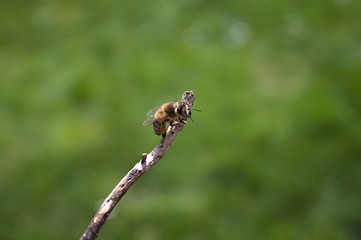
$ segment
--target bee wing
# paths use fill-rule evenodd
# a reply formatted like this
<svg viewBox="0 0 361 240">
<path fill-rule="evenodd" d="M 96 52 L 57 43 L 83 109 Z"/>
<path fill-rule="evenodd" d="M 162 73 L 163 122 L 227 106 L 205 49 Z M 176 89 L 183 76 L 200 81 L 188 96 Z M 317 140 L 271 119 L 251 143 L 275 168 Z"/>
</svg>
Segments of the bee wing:
<svg viewBox="0 0 361 240">
<path fill-rule="evenodd" d="M 154 116 L 155 112 L 162 106 L 158 106 L 158 107 L 152 109 L 147 112 L 146 116 L 151 117 L 149 116 Z"/>
<path fill-rule="evenodd" d="M 154 117 L 154 115 L 151 116 L 150 116 L 143 122 L 143 126 L 147 126 L 153 123 Z"/>
<path fill-rule="evenodd" d="M 159 105 L 158 107 L 154 108 L 147 112 L 146 116 L 148 116 L 148 118 L 143 122 L 143 126 L 147 126 L 153 123 L 154 117 L 154 115 L 156 112 L 160 107 Z"/>
</svg>

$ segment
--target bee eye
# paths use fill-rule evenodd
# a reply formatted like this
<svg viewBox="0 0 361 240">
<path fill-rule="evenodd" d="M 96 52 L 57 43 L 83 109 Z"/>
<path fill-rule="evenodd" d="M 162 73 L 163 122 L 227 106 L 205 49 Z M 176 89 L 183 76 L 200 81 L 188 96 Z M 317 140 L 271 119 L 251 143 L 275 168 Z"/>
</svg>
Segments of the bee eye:
<svg viewBox="0 0 361 240">
<path fill-rule="evenodd" d="M 180 114 L 182 113 L 182 107 L 180 105 L 177 109 L 177 113 Z"/>
</svg>

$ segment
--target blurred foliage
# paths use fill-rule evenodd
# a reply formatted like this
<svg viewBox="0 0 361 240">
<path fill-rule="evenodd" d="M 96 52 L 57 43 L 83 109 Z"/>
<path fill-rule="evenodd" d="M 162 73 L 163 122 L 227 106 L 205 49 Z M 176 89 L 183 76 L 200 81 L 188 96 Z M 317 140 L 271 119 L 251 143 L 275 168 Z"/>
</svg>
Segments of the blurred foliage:
<svg viewBox="0 0 361 240">
<path fill-rule="evenodd" d="M 100 233 L 99 239 L 288 239 L 361 239 L 361 16 L 361 2 L 354 0 L 287 1 L 212 1 L 190 0 L 158 1 L 21 1 L 1 1 L 0 16 L 0 193 L 1 239 L 76 239 L 80 237 L 103 199 L 140 158 L 142 152 L 148 152 L 160 141 L 150 128 L 141 127 L 147 110 L 167 101 L 180 99 L 184 90 L 193 90 L 196 96 L 195 108 L 203 109 L 202 113 L 194 112 L 195 124 L 191 123 L 185 127 L 163 159 L 137 182 L 119 203 Z"/>
</svg>

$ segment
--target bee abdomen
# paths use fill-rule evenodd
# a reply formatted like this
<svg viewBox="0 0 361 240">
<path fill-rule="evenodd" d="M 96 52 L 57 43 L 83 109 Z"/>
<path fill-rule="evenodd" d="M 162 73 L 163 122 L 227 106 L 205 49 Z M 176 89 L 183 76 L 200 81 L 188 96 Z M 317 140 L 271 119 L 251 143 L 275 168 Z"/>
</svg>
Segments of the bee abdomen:
<svg viewBox="0 0 361 240">
<path fill-rule="evenodd" d="M 162 121 L 156 120 L 154 120 L 153 123 L 153 129 L 155 133 L 155 134 L 160 135 L 162 134 L 161 129 L 162 124 L 163 126 Z"/>
</svg>

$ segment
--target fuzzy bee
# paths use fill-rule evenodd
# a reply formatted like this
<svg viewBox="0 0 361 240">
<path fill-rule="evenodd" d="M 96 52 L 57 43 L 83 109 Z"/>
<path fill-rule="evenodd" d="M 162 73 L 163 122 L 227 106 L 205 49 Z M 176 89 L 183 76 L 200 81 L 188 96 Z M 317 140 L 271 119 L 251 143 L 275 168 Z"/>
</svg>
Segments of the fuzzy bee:
<svg viewBox="0 0 361 240">
<path fill-rule="evenodd" d="M 166 125 L 168 121 L 171 126 L 181 123 L 187 124 L 187 118 L 189 118 L 193 121 L 191 114 L 191 109 L 198 111 L 200 110 L 192 108 L 184 102 L 180 101 L 180 102 L 171 101 L 173 102 L 167 102 L 160 106 L 150 110 L 150 111 L 145 115 L 149 117 L 144 121 L 143 126 L 149 125 L 153 123 L 153 129 L 156 135 L 162 135 L 164 139 L 166 135 Z"/>
</svg>

